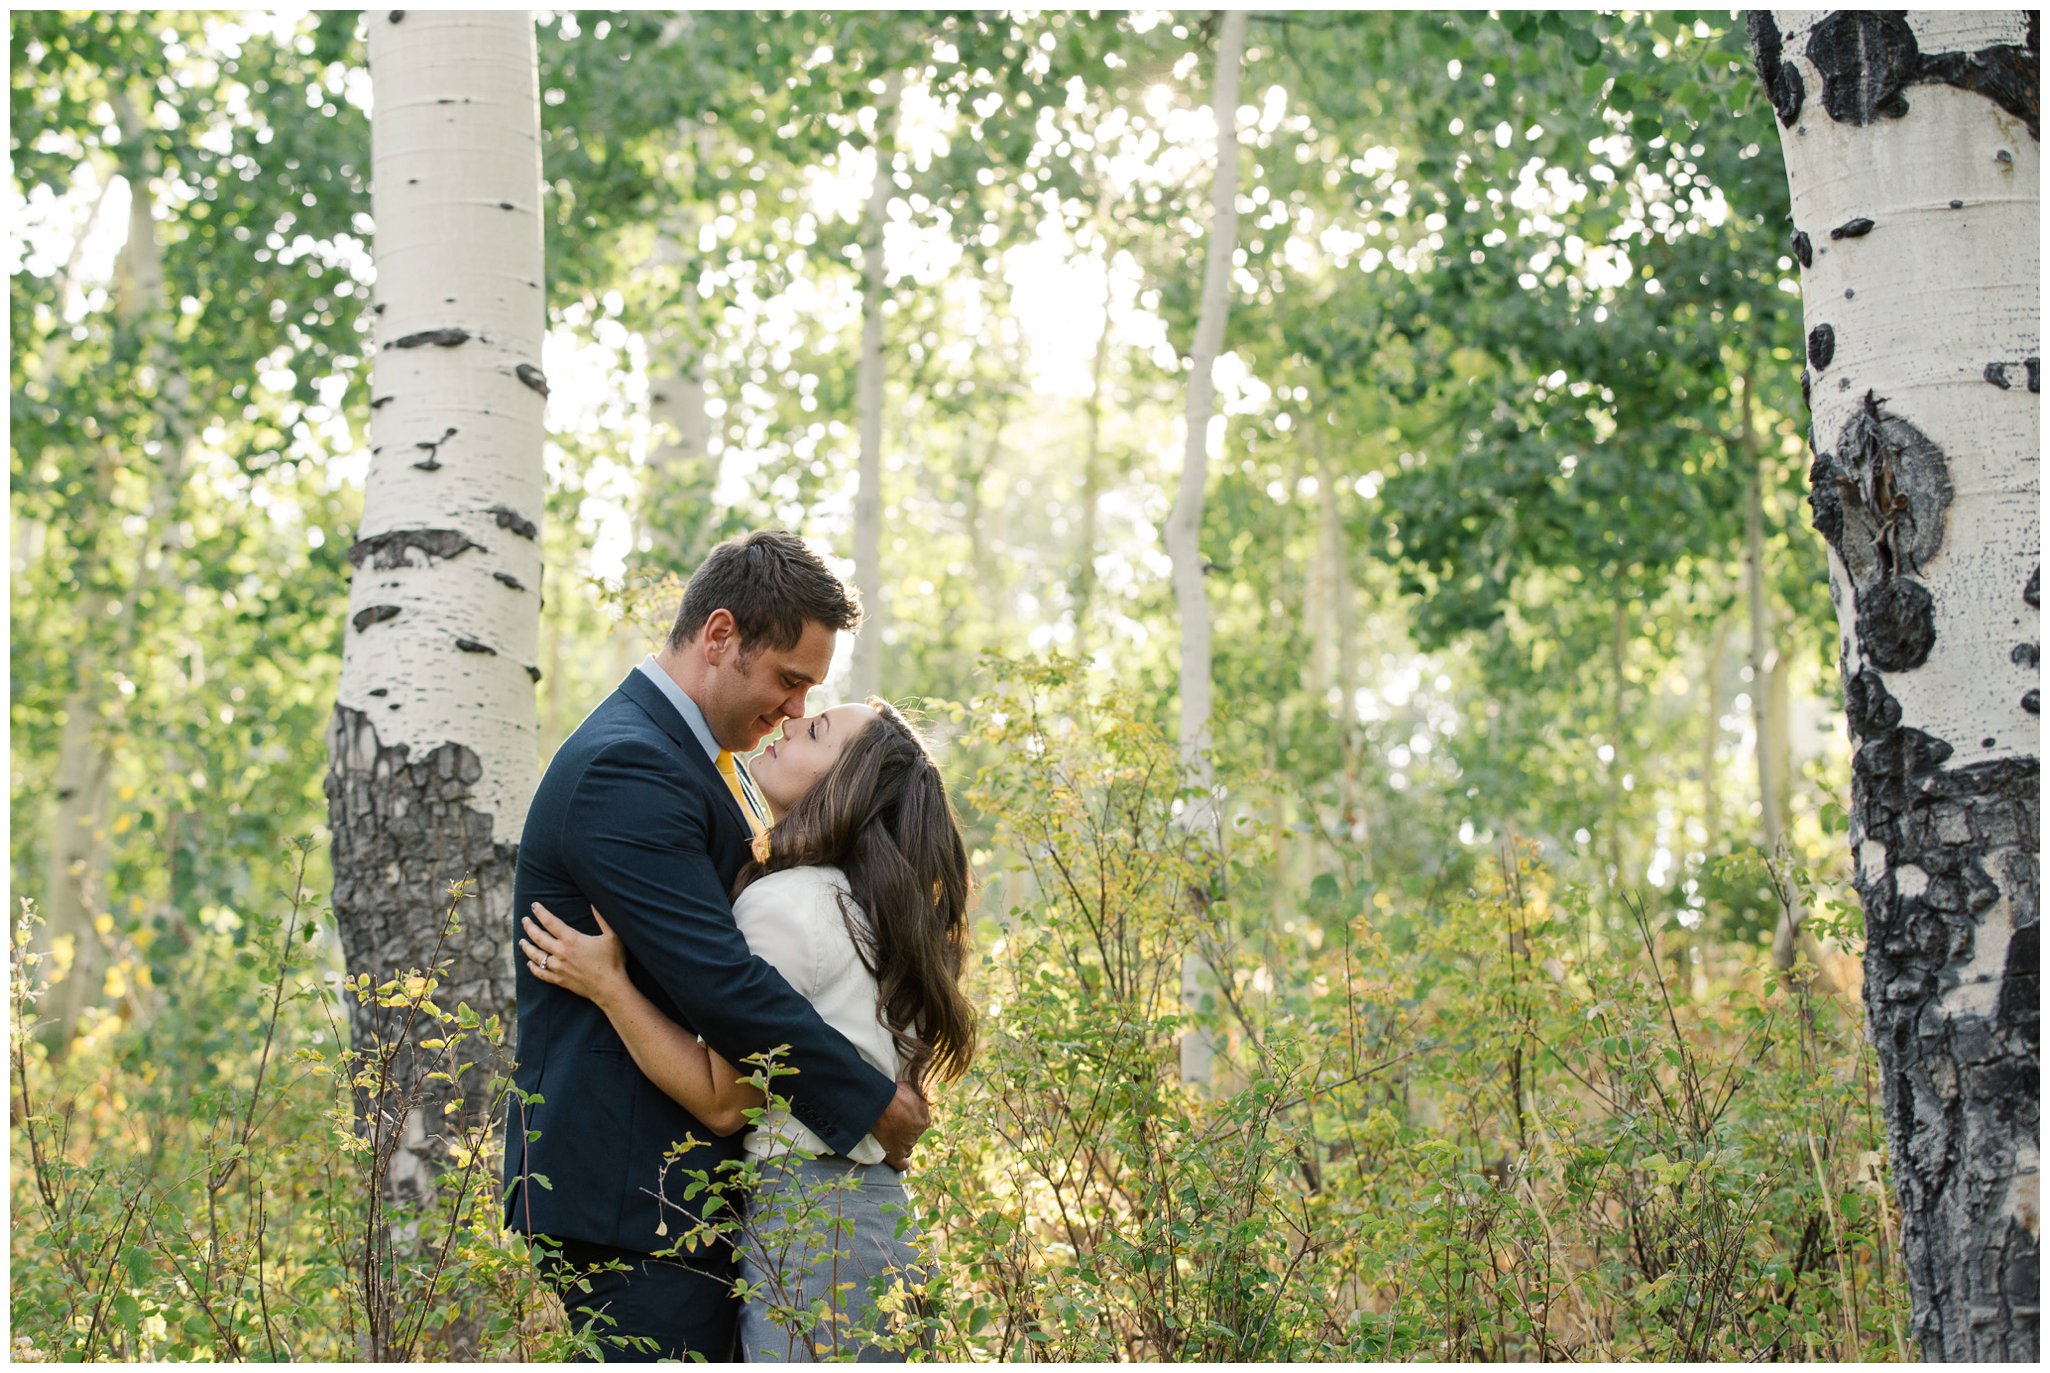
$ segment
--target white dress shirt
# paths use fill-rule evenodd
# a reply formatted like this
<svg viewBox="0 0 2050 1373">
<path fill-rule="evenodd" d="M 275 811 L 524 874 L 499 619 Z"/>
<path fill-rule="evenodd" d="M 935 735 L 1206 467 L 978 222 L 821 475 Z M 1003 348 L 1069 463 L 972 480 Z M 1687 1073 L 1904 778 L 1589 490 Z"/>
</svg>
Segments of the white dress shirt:
<svg viewBox="0 0 2050 1373">
<path fill-rule="evenodd" d="M 840 903 L 843 897 L 864 930 L 867 918 L 855 904 L 843 872 L 834 866 L 806 866 L 775 871 L 751 883 L 734 903 L 734 917 L 749 946 L 813 1004 L 825 1022 L 848 1039 L 867 1062 L 893 1079 L 900 1079 L 905 1066 L 879 1011 L 878 984 L 861 960 Z M 765 1112 L 743 1142 L 750 1153 L 765 1158 L 799 1147 L 821 1157 L 832 1152 L 819 1137 L 785 1111 Z M 865 1136 L 847 1156 L 856 1163 L 883 1163 L 883 1149 L 873 1136 Z"/>
</svg>

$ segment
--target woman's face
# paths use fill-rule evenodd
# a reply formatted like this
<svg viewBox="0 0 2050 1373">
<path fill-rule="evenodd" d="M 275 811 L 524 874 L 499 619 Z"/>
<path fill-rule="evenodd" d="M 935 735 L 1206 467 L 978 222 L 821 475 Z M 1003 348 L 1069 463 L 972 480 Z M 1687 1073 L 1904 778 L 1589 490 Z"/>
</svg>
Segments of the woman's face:
<svg viewBox="0 0 2050 1373">
<path fill-rule="evenodd" d="M 782 816 L 825 773 L 848 743 L 875 720 L 877 712 L 865 705 L 851 702 L 808 717 L 785 721 L 780 734 L 749 762 L 749 771 L 777 817 Z"/>
</svg>

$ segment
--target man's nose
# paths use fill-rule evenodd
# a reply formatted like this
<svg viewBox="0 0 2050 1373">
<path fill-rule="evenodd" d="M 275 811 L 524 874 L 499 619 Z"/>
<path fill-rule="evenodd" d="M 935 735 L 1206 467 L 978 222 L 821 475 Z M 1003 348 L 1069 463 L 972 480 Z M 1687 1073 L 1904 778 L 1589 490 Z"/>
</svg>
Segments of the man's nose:
<svg viewBox="0 0 2050 1373">
<path fill-rule="evenodd" d="M 782 704 L 782 712 L 788 719 L 802 719 L 805 713 L 805 707 L 808 691 L 802 690 L 785 700 Z"/>
</svg>

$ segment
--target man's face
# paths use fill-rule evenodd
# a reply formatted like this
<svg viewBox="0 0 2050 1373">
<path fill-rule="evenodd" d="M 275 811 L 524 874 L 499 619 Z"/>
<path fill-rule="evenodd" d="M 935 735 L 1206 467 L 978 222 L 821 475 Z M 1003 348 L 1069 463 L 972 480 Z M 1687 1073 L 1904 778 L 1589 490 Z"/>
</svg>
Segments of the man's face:
<svg viewBox="0 0 2050 1373">
<path fill-rule="evenodd" d="M 786 650 L 759 643 L 745 656 L 729 613 L 723 609 L 713 612 L 703 631 L 711 669 L 702 706 L 709 726 L 720 747 L 738 753 L 751 750 L 785 719 L 804 718 L 808 691 L 822 681 L 832 661 L 837 633 L 816 621 L 806 621 L 798 643 Z"/>
</svg>

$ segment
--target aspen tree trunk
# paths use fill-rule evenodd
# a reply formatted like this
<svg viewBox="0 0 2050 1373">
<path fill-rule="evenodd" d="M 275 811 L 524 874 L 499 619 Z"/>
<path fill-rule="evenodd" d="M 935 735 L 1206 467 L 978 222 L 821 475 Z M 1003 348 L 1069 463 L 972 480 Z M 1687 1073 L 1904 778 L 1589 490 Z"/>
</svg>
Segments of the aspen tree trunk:
<svg viewBox="0 0 2050 1373">
<path fill-rule="evenodd" d="M 713 431 L 707 375 L 708 341 L 685 308 L 667 314 L 668 323 L 651 343 L 649 417 L 654 431 L 637 519 L 636 549 L 659 537 L 664 545 L 651 551 L 681 569 L 692 569 L 710 549 L 716 519 L 711 502 L 719 478 L 711 454 Z M 695 299 L 700 234 L 710 214 L 702 203 L 684 205 L 668 216 L 657 237 L 653 256 L 663 282 L 674 276 L 679 297 Z M 679 131 L 700 168 L 713 157 L 713 134 L 702 125 Z"/>
<path fill-rule="evenodd" d="M 536 772 L 535 690 L 543 502 L 543 282 L 536 56 L 527 12 L 377 11 L 366 18 L 375 103 L 372 120 L 377 320 L 370 431 L 373 455 L 357 543 L 326 783 L 335 878 L 334 904 L 348 969 L 379 979 L 428 964 L 450 902 L 450 883 L 474 878 L 477 900 L 463 903 L 460 930 L 442 950 L 453 966 L 436 1000 L 510 1018 L 513 1007 L 511 896 L 517 843 Z M 409 1118 L 387 1189 L 396 1200 L 427 1198 L 445 1161 L 436 1139 L 449 1086 Z M 398 1033 L 374 1005 L 356 1013 L 357 1044 Z M 465 1117 L 480 1121 L 487 1106 L 475 1064 L 461 1075 Z"/>
<path fill-rule="evenodd" d="M 51 1051 L 61 1057 L 69 1044 L 85 1007 L 100 999 L 107 947 L 93 921 L 104 905 L 104 845 L 105 803 L 110 759 L 100 735 L 100 674 L 95 665 L 81 665 L 81 679 L 66 696 L 64 723 L 61 730 L 41 896 L 43 921 L 35 943 L 45 955 L 68 944 L 69 959 L 59 959 L 65 973 L 49 987 L 42 1005 L 51 1022 L 47 1030 Z"/>
<path fill-rule="evenodd" d="M 633 512 L 633 536 L 624 576 L 630 593 L 613 635 L 614 682 L 623 676 L 667 628 L 631 589 L 642 570 L 666 566 L 687 575 L 711 548 L 720 519 L 712 504 L 720 474 L 711 454 L 713 431 L 708 380 L 709 341 L 704 328 L 693 318 L 700 236 L 710 212 L 700 200 L 684 200 L 661 217 L 648 261 L 663 300 L 658 326 L 647 339 L 649 383 L 647 415 L 650 441 Z M 696 171 L 714 156 L 714 131 L 688 120 L 675 130 L 679 148 L 688 149 Z M 659 41 L 663 48 L 687 40 L 693 15 L 673 15 Z M 565 735 L 551 720 L 548 734 L 551 740 Z"/>
<path fill-rule="evenodd" d="M 1247 28 L 1246 11 L 1227 11 L 1222 17 L 1214 68 L 1212 106 L 1218 142 L 1203 284 L 1186 400 L 1184 461 L 1176 500 L 1165 525 L 1165 541 L 1172 564 L 1177 613 L 1181 631 L 1179 742 L 1188 783 L 1202 798 L 1209 795 L 1215 774 L 1210 757 L 1211 628 L 1200 543 L 1208 469 L 1208 439 L 1215 397 L 1212 368 L 1223 348 L 1230 301 L 1230 279 L 1236 247 L 1238 162 L 1236 118 L 1240 72 Z M 1200 1086 L 1210 1081 L 1215 1048 L 1206 1032 L 1192 1027 L 1181 1036 L 1180 1065 L 1183 1083 Z M 1200 954 L 1193 949 L 1183 956 L 1182 994 L 1184 1013 L 1194 1017 L 1201 1007 Z M 1184 822 L 1199 832 L 1214 828 L 1214 805 L 1196 800 L 1184 811 Z"/>
<path fill-rule="evenodd" d="M 1781 658 L 1772 643 L 1773 623 L 1765 584 L 1762 473 L 1754 469 L 1747 488 L 1745 573 L 1751 678 L 1749 694 L 1754 731 L 1754 753 L 1760 800 L 1760 841 L 1763 854 L 1775 861 L 1786 832 L 1789 789 L 1785 777 L 1791 753 L 1785 706 L 1775 711 L 1772 699 L 1776 679 L 1783 693 L 1785 681 Z M 1790 892 L 1776 926 L 1772 947 L 1774 965 L 1782 969 L 1793 967 L 1802 914 L 1797 893 Z"/>
<path fill-rule="evenodd" d="M 862 338 L 857 377 L 858 419 L 860 448 L 858 486 L 854 502 L 854 579 L 863 597 L 864 629 L 854 640 L 850 687 L 853 699 L 862 699 L 881 690 L 881 655 L 888 626 L 888 602 L 881 556 L 883 398 L 884 382 L 884 310 L 888 299 L 884 254 L 884 233 L 893 182 L 895 132 L 902 81 L 901 71 L 891 70 L 874 111 L 876 164 L 862 229 Z"/>
<path fill-rule="evenodd" d="M 86 656 L 65 706 L 65 722 L 60 735 L 51 833 L 43 884 L 44 930 L 40 941 L 46 948 L 70 940 L 69 972 L 50 989 L 44 1005 L 52 1020 L 47 1034 L 53 1052 L 63 1055 L 85 1010 L 101 1000 L 111 943 L 98 921 L 108 910 L 104 832 L 112 760 L 102 731 L 115 699 L 107 673 L 136 654 L 145 592 L 176 589 L 174 558 L 180 539 L 178 514 L 192 434 L 190 387 L 169 349 L 170 313 L 154 211 L 155 162 L 146 125 L 131 92 L 117 87 L 108 100 L 122 134 L 122 174 L 129 187 L 128 232 L 115 264 L 114 323 L 117 336 L 154 375 L 158 389 L 153 411 L 157 456 L 136 564 L 111 618 L 116 629 L 111 644 Z M 97 504 L 107 505 L 110 463 L 123 457 L 109 450 L 94 465 Z M 81 587 L 97 577 L 97 557 L 78 573 Z"/>
<path fill-rule="evenodd" d="M 2036 1361 L 2039 1344 L 2039 952 L 2040 234 L 2038 20 L 2034 13 L 1760 12 L 1750 18 L 1754 55 L 1781 125 L 1804 293 L 1814 521 L 1827 543 L 1853 752 L 1851 836 L 1867 930 L 1865 1002 L 1879 1064 L 1917 1338 L 1927 1359 Z"/>
<path fill-rule="evenodd" d="M 1721 683 L 1731 630 L 1729 620 L 1718 616 L 1707 650 L 1703 683 L 1706 711 L 1703 734 L 1701 762 L 1704 852 L 1713 853 L 1721 841 L 1720 791 L 1717 776 L 1717 759 L 1721 733 L 1722 696 Z"/>
<path fill-rule="evenodd" d="M 1107 240 L 1104 255 L 1103 323 L 1092 356 L 1090 391 L 1085 411 L 1085 449 L 1079 505 L 1078 551 L 1070 584 L 1075 628 L 1074 655 L 1086 664 L 1090 657 L 1090 621 L 1097 581 L 1094 563 L 1099 535 L 1103 469 L 1102 419 L 1110 351 L 1112 290 L 1110 269 L 1115 256 Z M 1108 195 L 1098 201 L 1099 218 L 1108 213 Z"/>
<path fill-rule="evenodd" d="M 1357 604 L 1340 505 L 1343 490 L 1334 477 L 1331 496 L 1334 508 L 1325 515 L 1331 525 L 1334 589 L 1332 632 L 1337 645 L 1336 680 L 1341 741 L 1341 772 L 1340 805 L 1342 823 L 1350 848 L 1360 856 L 1363 871 L 1371 872 L 1370 832 L 1364 794 L 1360 781 L 1361 750 L 1356 698 L 1360 679 L 1359 660 L 1360 627 L 1357 622 Z M 1337 464 L 1327 457 L 1327 470 L 1335 473 Z M 1329 441 L 1320 429 L 1320 448 Z"/>
</svg>

